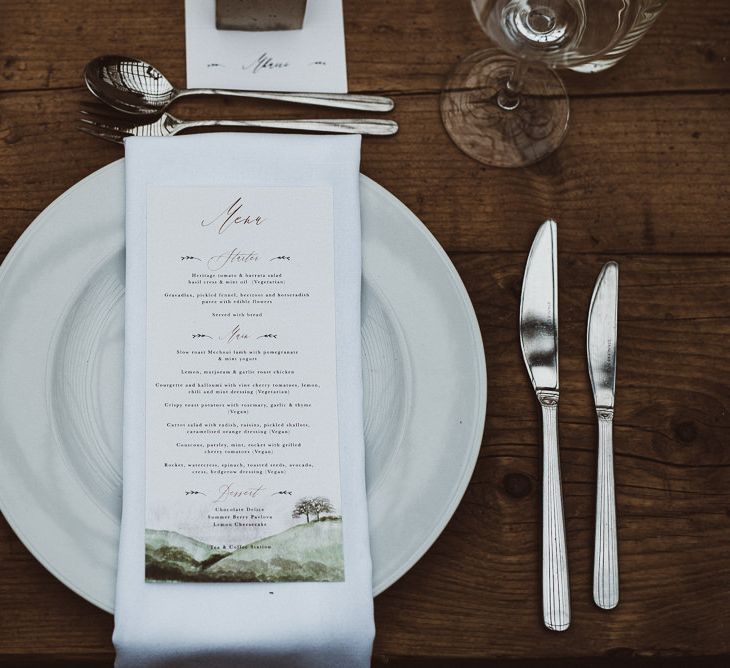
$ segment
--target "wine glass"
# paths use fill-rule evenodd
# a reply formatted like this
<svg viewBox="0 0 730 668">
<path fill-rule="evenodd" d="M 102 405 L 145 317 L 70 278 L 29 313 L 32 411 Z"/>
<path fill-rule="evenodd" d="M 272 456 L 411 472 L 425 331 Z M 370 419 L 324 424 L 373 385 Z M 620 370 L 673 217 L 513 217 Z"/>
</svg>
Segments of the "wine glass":
<svg viewBox="0 0 730 668">
<path fill-rule="evenodd" d="M 506 167 L 518 167 L 536 162 L 554 151 L 561 143 L 566 133 L 569 115 L 569 102 L 563 83 L 554 70 L 558 67 L 569 67 L 591 61 L 617 43 L 632 24 L 637 10 L 637 0 L 470 0 L 476 17 L 488 37 L 503 50 L 488 49 L 477 52 L 460 61 L 452 72 L 441 98 L 442 119 L 450 138 L 467 154 L 485 164 Z"/>
</svg>

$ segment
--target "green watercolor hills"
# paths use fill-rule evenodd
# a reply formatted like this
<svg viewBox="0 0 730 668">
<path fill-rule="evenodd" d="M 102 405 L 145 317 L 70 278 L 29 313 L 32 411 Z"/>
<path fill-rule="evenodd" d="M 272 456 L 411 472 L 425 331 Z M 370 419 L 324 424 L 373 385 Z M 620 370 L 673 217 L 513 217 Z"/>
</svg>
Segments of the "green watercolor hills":
<svg viewBox="0 0 730 668">
<path fill-rule="evenodd" d="M 273 536 L 255 541 L 233 552 L 222 551 L 202 542 L 172 531 L 146 530 L 145 543 L 146 580 L 156 582 L 261 582 L 344 581 L 344 568 L 342 542 L 342 524 L 340 519 L 324 518 L 320 520 L 295 526 Z"/>
</svg>

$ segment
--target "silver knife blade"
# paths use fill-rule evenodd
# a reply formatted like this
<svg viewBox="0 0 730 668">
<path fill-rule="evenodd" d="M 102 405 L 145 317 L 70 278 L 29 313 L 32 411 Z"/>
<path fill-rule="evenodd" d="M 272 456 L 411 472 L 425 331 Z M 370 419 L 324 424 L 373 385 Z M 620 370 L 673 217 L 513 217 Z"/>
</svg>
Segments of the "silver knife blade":
<svg viewBox="0 0 730 668">
<path fill-rule="evenodd" d="M 555 221 L 547 220 L 539 228 L 532 245 L 527 262 L 523 281 L 520 308 L 520 341 L 524 360 L 535 389 L 559 390 L 558 361 L 558 314 L 557 291 L 557 230 Z"/>
<path fill-rule="evenodd" d="M 618 291 L 618 263 L 611 261 L 604 266 L 596 281 L 588 316 L 587 343 L 588 366 L 596 406 L 610 408 L 614 406 L 616 366 Z"/>
</svg>

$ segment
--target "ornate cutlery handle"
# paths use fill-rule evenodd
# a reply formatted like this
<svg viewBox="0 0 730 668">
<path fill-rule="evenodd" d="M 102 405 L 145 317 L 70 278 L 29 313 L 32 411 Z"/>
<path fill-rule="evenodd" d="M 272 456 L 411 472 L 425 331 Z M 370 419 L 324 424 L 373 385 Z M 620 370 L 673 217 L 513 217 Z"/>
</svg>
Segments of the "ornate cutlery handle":
<svg viewBox="0 0 730 668">
<path fill-rule="evenodd" d="M 558 392 L 538 390 L 537 394 L 542 408 L 543 432 L 543 494 L 542 513 L 543 517 L 542 558 L 542 569 L 543 613 L 545 626 L 553 631 L 565 631 L 570 626 L 570 600 L 565 527 L 560 476 L 557 418 Z"/>
<path fill-rule="evenodd" d="M 177 131 L 188 128 L 208 126 L 220 126 L 246 128 L 261 128 L 280 129 L 334 133 L 374 135 L 393 135 L 399 130 L 396 122 L 390 120 L 378 119 L 276 119 L 274 120 L 216 120 L 184 121 L 178 126 Z"/>
<path fill-rule="evenodd" d="M 597 408 L 599 431 L 596 518 L 593 584 L 593 595 L 596 605 L 604 609 L 612 609 L 618 604 L 619 588 L 618 558 L 614 479 L 612 431 L 613 427 L 613 408 Z"/>
<path fill-rule="evenodd" d="M 394 109 L 394 103 L 392 99 L 387 97 L 370 95 L 326 93 L 286 93 L 262 91 L 248 91 L 205 88 L 179 90 L 174 99 L 192 95 L 215 95 L 232 96 L 280 101 L 318 106 L 377 112 L 386 112 Z"/>
</svg>

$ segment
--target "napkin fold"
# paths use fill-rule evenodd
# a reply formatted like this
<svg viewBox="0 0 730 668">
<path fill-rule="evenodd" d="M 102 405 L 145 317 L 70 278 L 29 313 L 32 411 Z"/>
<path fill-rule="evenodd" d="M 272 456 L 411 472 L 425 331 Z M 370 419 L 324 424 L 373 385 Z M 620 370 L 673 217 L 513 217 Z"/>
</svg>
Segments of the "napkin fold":
<svg viewBox="0 0 730 668">
<path fill-rule="evenodd" d="M 114 635 L 118 668 L 172 666 L 176 668 L 210 668 L 240 667 L 272 668 L 369 666 L 374 632 L 371 574 L 364 467 L 360 330 L 360 291 L 361 261 L 359 195 L 360 137 L 250 134 L 211 134 L 168 138 L 131 138 L 126 141 L 126 324 L 123 465 L 123 507 L 118 563 Z M 146 210 L 149 185 L 179 186 L 331 186 L 333 193 L 337 387 L 343 527 L 345 582 L 229 583 L 145 583 L 145 472 Z"/>
</svg>

